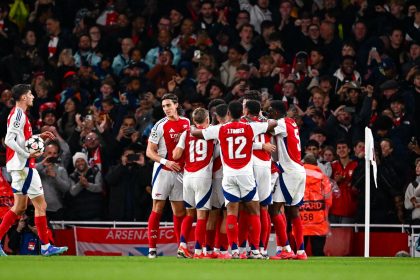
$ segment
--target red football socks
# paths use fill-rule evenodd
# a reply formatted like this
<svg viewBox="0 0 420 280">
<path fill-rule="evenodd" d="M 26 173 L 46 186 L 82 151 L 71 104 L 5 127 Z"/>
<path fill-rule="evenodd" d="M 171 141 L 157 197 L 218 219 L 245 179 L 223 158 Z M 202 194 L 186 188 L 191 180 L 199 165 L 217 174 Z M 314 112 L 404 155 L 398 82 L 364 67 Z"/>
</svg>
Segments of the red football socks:
<svg viewBox="0 0 420 280">
<path fill-rule="evenodd" d="M 0 241 L 15 222 L 17 219 L 21 218 L 12 211 L 10 209 L 3 217 L 2 221 L 0 225 Z"/>
<path fill-rule="evenodd" d="M 185 216 L 177 216 L 173 215 L 173 217 L 174 229 L 177 240 L 177 244 L 181 243 L 180 242 L 180 238 L 182 222 Z"/>
<path fill-rule="evenodd" d="M 149 217 L 148 222 L 148 236 L 149 248 L 156 248 L 156 244 L 158 239 L 158 234 L 160 221 L 161 215 L 162 214 L 152 211 Z"/>
<path fill-rule="evenodd" d="M 180 242 L 187 243 L 189 239 L 190 233 L 194 219 L 192 216 L 188 216 L 188 215 L 184 217 L 181 225 L 181 229 Z M 174 215 L 174 224 L 176 219 Z"/>
<path fill-rule="evenodd" d="M 249 225 L 249 241 L 251 249 L 252 250 L 258 250 L 261 232 L 261 225 L 260 216 L 258 215 L 253 214 L 248 216 Z"/>
<path fill-rule="evenodd" d="M 229 245 L 230 245 L 232 250 L 234 250 L 238 249 L 238 229 L 237 216 L 233 215 L 227 215 L 226 226 L 227 236 Z"/>
<path fill-rule="evenodd" d="M 304 245 L 303 228 L 300 216 L 297 217 L 292 219 L 292 224 L 293 234 L 296 242 L 296 246 L 297 250 L 304 250 Z"/>
<path fill-rule="evenodd" d="M 205 244 L 206 226 L 207 220 L 205 219 L 198 219 L 196 224 L 195 235 L 196 244 L 195 245 L 195 249 L 202 249 L 203 245 Z"/>
<path fill-rule="evenodd" d="M 226 233 L 220 233 L 219 240 L 219 247 L 217 247 L 221 250 L 219 251 L 227 251 L 229 246 L 229 243 L 228 238 Z"/>
<path fill-rule="evenodd" d="M 50 243 L 49 240 L 48 229 L 46 216 L 39 216 L 35 217 L 35 223 L 38 233 L 38 235 L 43 245 Z"/>
<path fill-rule="evenodd" d="M 268 209 L 264 208 L 261 208 L 260 211 L 261 230 L 260 241 L 260 247 L 262 247 L 266 248 L 266 243 L 267 237 L 269 234 L 270 227 L 269 224 L 269 218 Z"/>
<path fill-rule="evenodd" d="M 205 243 L 206 241 L 206 250 L 209 251 L 213 251 L 213 249 L 215 246 L 215 242 L 216 230 L 206 230 Z"/>
<path fill-rule="evenodd" d="M 281 217 L 285 215 L 283 214 L 277 214 L 279 215 L 272 216 L 272 221 L 274 225 L 275 230 L 277 239 L 277 245 L 282 247 L 287 245 L 287 241 L 286 224 L 286 220 Z"/>
</svg>

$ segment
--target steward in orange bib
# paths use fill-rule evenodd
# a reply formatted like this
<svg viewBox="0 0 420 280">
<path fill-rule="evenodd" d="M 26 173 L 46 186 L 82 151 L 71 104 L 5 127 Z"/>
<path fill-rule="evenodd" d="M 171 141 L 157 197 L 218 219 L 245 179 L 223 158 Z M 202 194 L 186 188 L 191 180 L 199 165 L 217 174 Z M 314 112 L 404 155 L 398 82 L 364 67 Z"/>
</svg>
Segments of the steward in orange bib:
<svg viewBox="0 0 420 280">
<path fill-rule="evenodd" d="M 305 246 L 310 243 L 311 243 L 312 252 L 314 256 L 324 256 L 323 249 L 325 244 L 326 236 L 329 231 L 328 210 L 332 204 L 331 185 L 329 177 L 325 175 L 317 165 L 316 158 L 311 154 L 307 154 L 304 159 L 304 166 L 306 173 L 306 185 L 303 205 L 299 208 L 303 227 L 303 232 L 305 240 Z"/>
</svg>

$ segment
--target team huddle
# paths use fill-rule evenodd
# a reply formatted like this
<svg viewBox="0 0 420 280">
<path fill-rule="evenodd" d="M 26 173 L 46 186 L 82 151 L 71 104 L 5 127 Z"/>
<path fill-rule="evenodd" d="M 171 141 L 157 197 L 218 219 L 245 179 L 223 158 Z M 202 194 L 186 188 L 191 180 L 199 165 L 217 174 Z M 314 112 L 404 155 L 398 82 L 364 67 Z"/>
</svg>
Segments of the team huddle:
<svg viewBox="0 0 420 280">
<path fill-rule="evenodd" d="M 292 118 L 286 118 L 286 109 L 282 101 L 271 101 L 268 118 L 264 117 L 261 111 L 258 92 L 251 92 L 243 97 L 242 103 L 234 100 L 228 104 L 209 104 L 210 112 L 203 108 L 196 108 L 192 114 L 193 126 L 188 119 L 178 115 L 178 100 L 176 95 L 168 93 L 162 97 L 162 106 L 166 117 L 156 123 L 150 135 L 146 155 L 155 162 L 152 178 L 152 189 L 153 207 L 148 222 L 149 250 L 149 258 L 157 258 L 157 241 L 160 218 L 168 197 L 173 211 L 174 230 L 179 245 L 177 256 L 183 258 L 268 259 L 267 248 L 272 222 L 276 233 L 277 241 L 276 255 L 269 259 L 307 259 L 303 242 L 302 225 L 299 214 L 299 206 L 302 204 L 305 190 L 306 173 L 301 161 L 301 150 L 298 127 Z M 287 236 L 284 206 L 288 206 L 288 217 L 293 229 L 293 235 L 296 242 L 296 254 L 291 248 Z M 187 245 L 193 223 L 196 218 L 194 254 L 190 252 Z"/>
<path fill-rule="evenodd" d="M 191 115 L 193 123 L 178 114 L 178 100 L 176 95 L 169 93 L 162 96 L 162 107 L 166 117 L 156 123 L 150 134 L 146 154 L 155 163 L 152 178 L 152 189 L 153 207 L 148 222 L 149 258 L 157 258 L 157 243 L 160 220 L 166 201 L 169 197 L 173 213 L 174 231 L 179 245 L 177 256 L 183 258 L 268 259 L 267 248 L 272 222 L 275 229 L 277 240 L 277 254 L 270 259 L 307 259 L 303 242 L 302 225 L 298 210 L 304 198 L 306 174 L 301 162 L 301 150 L 298 127 L 292 118 L 287 118 L 284 104 L 280 101 L 271 101 L 268 119 L 262 115 L 258 92 L 251 91 L 244 96 L 242 103 L 234 100 L 227 105 L 214 103 L 209 105 L 210 112 L 203 108 L 196 108 Z M 16 105 L 9 115 L 5 143 L 7 147 L 6 166 L 12 177 L 12 186 L 14 193 L 14 205 L 4 216 L 0 226 L 0 240 L 26 209 L 28 196 L 35 208 L 35 222 L 42 245 L 41 254 L 47 256 L 61 254 L 67 251 L 68 247 L 56 247 L 50 244 L 46 216 L 46 205 L 41 180 L 35 167 L 35 159 L 41 155 L 41 151 L 28 152 L 24 144 L 32 137 L 31 125 L 25 112 L 32 105 L 34 97 L 31 92 L 30 85 L 16 85 L 12 90 Z M 292 250 L 287 237 L 284 206 L 288 206 L 288 217 L 293 229 L 293 235 L 296 242 L 296 253 Z M 193 223 L 196 218 L 194 254 L 187 247 Z M 51 132 L 44 132 L 38 136 L 43 139 L 54 138 Z M 6 256 L 0 245 L 0 256 Z"/>
</svg>

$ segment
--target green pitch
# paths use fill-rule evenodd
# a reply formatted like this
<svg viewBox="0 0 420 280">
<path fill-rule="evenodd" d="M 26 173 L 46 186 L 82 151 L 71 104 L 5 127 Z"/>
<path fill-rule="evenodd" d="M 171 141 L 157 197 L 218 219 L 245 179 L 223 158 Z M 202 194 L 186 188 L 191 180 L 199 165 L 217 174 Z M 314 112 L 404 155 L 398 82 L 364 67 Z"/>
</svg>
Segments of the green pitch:
<svg viewBox="0 0 420 280">
<path fill-rule="evenodd" d="M 0 258 L 0 279 L 39 279 L 43 280 L 56 279 L 87 279 L 96 280 L 119 279 L 157 279 L 161 280 L 170 279 L 192 279 L 196 280 L 207 279 L 215 280 L 226 279 L 293 279 L 297 280 L 336 279 L 349 279 L 353 280 L 364 279 L 420 279 L 420 259 L 408 258 L 373 258 L 369 259 L 357 258 L 311 258 L 307 261 L 234 260 L 181 260 L 171 257 L 161 257 L 154 260 L 150 260 L 144 257 L 66 257 L 68 256 L 46 258 L 42 257 L 34 257 L 11 256 Z"/>
</svg>

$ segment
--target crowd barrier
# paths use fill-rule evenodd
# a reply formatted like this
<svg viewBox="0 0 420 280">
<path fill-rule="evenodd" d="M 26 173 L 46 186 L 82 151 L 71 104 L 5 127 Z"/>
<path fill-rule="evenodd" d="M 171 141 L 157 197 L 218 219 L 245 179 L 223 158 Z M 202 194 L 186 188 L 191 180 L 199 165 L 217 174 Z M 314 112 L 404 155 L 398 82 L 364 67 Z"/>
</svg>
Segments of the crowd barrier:
<svg viewBox="0 0 420 280">
<path fill-rule="evenodd" d="M 147 222 L 106 222 L 98 221 L 92 222 L 70 221 L 53 221 L 55 240 L 56 244 L 69 246 L 68 254 L 83 256 L 89 255 L 122 256 L 147 255 L 148 251 L 147 232 Z M 406 251 L 414 257 L 420 257 L 420 252 L 416 252 L 414 245 L 419 236 L 420 226 L 400 225 L 372 224 L 370 235 L 370 257 L 391 257 L 400 251 Z M 331 231 L 327 238 L 324 250 L 326 256 L 363 256 L 364 244 L 364 224 L 331 224 Z M 175 255 L 177 246 L 171 222 L 162 222 L 158 243 L 158 254 L 168 256 Z M 269 244 L 269 254 L 275 254 L 275 235 L 271 233 Z M 190 240 L 194 238 L 192 229 Z M 193 248 L 193 241 L 189 244 Z M 307 253 L 311 253 L 310 247 Z"/>
</svg>

